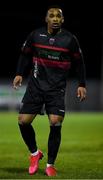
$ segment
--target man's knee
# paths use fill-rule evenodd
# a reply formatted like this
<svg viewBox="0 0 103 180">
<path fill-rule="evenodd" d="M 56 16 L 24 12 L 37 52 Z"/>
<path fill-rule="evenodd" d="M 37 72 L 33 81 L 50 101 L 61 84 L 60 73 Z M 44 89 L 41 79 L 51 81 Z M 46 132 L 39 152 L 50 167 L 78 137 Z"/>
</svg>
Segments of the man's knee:
<svg viewBox="0 0 103 180">
<path fill-rule="evenodd" d="M 25 116 L 22 114 L 21 113 L 18 117 L 18 123 L 23 125 L 24 124 L 28 123 L 27 122 Z"/>
<path fill-rule="evenodd" d="M 54 115 L 50 115 L 49 117 L 50 123 L 50 125 L 59 126 L 61 126 L 62 123 L 64 118 L 63 117 L 63 116 Z"/>
<path fill-rule="evenodd" d="M 29 124 L 33 121 L 34 115 L 22 114 L 21 113 L 18 117 L 18 123 L 23 125 L 24 124 Z"/>
</svg>

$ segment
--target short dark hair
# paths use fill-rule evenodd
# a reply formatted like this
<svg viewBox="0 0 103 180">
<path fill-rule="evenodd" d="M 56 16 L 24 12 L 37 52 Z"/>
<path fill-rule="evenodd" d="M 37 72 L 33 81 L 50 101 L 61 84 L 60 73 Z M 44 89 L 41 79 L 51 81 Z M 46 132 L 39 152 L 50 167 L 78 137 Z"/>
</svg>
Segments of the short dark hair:
<svg viewBox="0 0 103 180">
<path fill-rule="evenodd" d="M 47 11 L 50 9 L 55 8 L 61 9 L 62 11 L 62 7 L 56 4 L 57 5 L 52 5 L 48 6 Z"/>
</svg>

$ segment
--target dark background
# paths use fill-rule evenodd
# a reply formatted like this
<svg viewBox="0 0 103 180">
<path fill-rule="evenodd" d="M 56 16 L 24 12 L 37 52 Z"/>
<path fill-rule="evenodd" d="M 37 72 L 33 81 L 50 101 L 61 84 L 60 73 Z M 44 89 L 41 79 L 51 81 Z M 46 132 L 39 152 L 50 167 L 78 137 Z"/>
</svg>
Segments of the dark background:
<svg viewBox="0 0 103 180">
<path fill-rule="evenodd" d="M 101 51 L 102 31 L 101 27 L 102 21 L 102 17 L 100 9 L 100 4 L 96 3 L 91 4 L 86 2 L 72 1 L 73 2 L 67 1 L 52 1 L 54 0 L 43 1 L 37 0 L 39 1 L 19 2 L 14 1 L 13 3 L 8 2 L 8 3 L 4 1 L 0 9 L 0 78 L 14 78 L 16 70 L 17 61 L 20 53 L 20 49 L 26 38 L 29 33 L 34 29 L 40 27 L 45 24 L 45 16 L 48 5 L 57 4 L 61 6 L 63 10 L 65 19 L 64 27 L 76 35 L 80 43 L 84 56 L 86 66 L 86 70 L 87 78 L 101 79 Z"/>
</svg>

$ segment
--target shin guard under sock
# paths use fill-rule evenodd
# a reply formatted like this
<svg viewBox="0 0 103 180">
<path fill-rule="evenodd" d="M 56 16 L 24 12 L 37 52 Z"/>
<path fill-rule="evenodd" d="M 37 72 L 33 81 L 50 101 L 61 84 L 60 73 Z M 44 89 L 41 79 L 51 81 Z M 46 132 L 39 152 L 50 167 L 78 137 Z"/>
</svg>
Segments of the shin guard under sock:
<svg viewBox="0 0 103 180">
<path fill-rule="evenodd" d="M 56 159 L 60 144 L 61 140 L 61 126 L 50 126 L 50 132 L 48 142 L 48 164 L 54 164 L 55 160 Z"/>
<path fill-rule="evenodd" d="M 31 124 L 19 124 L 20 131 L 23 139 L 25 143 L 28 147 L 28 149 L 29 149 L 31 153 L 33 153 L 37 151 L 37 147 L 35 137 L 35 132 Z"/>
</svg>

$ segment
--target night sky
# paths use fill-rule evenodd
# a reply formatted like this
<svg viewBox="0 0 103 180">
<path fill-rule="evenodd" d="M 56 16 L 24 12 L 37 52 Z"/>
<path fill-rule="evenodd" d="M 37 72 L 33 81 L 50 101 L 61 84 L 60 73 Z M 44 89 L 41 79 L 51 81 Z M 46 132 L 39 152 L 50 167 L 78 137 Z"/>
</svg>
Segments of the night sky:
<svg viewBox="0 0 103 180">
<path fill-rule="evenodd" d="M 20 49 L 27 36 L 30 32 L 36 28 L 46 25 L 45 22 L 45 16 L 48 5 L 57 4 L 61 6 L 63 10 L 64 14 L 65 21 L 63 25 L 64 29 L 65 28 L 76 35 L 80 43 L 84 56 L 84 58 L 86 66 L 86 70 L 87 78 L 93 78 L 100 79 L 101 75 L 101 29 L 102 17 L 100 14 L 99 5 L 97 4 L 93 5 L 83 3 L 85 2 L 80 3 L 73 1 L 72 2 L 66 1 L 53 1 L 47 0 L 49 1 L 41 1 L 39 0 L 38 3 L 33 2 L 23 3 L 25 4 L 18 3 L 17 4 L 15 0 L 11 7 L 11 4 L 4 3 L 0 8 L 0 58 L 0 78 L 14 78 L 16 70 L 17 61 L 20 53 Z"/>
</svg>

